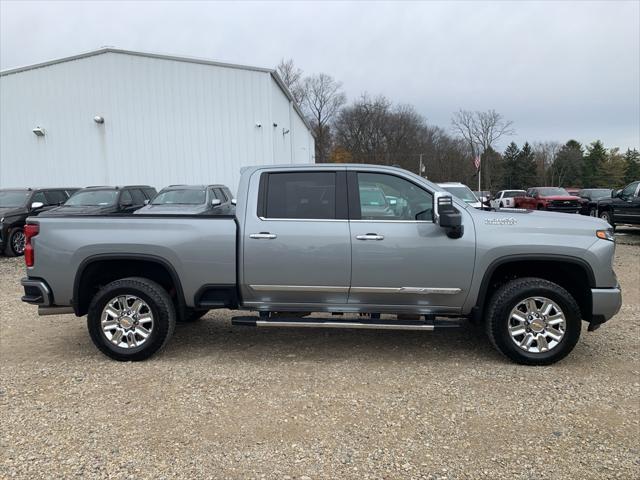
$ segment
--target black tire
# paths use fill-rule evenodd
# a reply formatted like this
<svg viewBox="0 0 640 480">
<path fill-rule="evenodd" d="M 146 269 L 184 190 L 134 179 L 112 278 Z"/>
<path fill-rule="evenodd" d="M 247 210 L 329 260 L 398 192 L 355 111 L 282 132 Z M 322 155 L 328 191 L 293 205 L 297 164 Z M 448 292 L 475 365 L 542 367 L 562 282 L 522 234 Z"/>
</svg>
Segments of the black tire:
<svg viewBox="0 0 640 480">
<path fill-rule="evenodd" d="M 177 320 L 178 323 L 189 323 L 194 322 L 201 319 L 205 315 L 210 311 L 208 310 L 195 310 L 191 308 L 186 308 L 183 317 Z"/>
<path fill-rule="evenodd" d="M 527 365 L 548 365 L 556 362 L 567 356 L 574 348 L 580 336 L 581 328 L 581 316 L 579 308 L 575 300 L 567 290 L 552 282 L 538 278 L 529 277 L 513 280 L 500 287 L 490 300 L 486 313 L 485 326 L 488 337 L 496 349 L 516 363 Z M 556 346 L 545 352 L 533 353 L 524 350 L 515 344 L 509 333 L 509 326 L 511 310 L 517 306 L 519 302 L 530 297 L 545 297 L 556 303 L 565 315 L 565 334 Z"/>
<path fill-rule="evenodd" d="M 607 222 L 615 229 L 615 221 L 613 215 L 613 213 L 609 210 L 604 210 L 600 212 L 599 217 L 603 220 Z"/>
<path fill-rule="evenodd" d="M 504 208 L 503 202 L 500 202 L 499 207 L 499 208 L 503 209 L 501 208 Z"/>
<path fill-rule="evenodd" d="M 6 255 L 11 257 L 22 256 L 24 253 L 25 244 L 24 229 L 21 227 L 15 227 L 10 230 L 7 237 L 6 251 Z"/>
<path fill-rule="evenodd" d="M 174 305 L 167 291 L 157 283 L 145 278 L 131 277 L 114 281 L 102 288 L 92 299 L 88 310 L 87 325 L 92 341 L 101 352 L 117 361 L 139 361 L 147 359 L 165 346 L 175 329 L 176 317 Z M 148 338 L 139 347 L 123 348 L 110 342 L 102 331 L 101 320 L 102 311 L 110 300 L 119 295 L 126 295 L 124 294 L 138 297 L 147 303 L 153 315 L 153 328 Z"/>
</svg>

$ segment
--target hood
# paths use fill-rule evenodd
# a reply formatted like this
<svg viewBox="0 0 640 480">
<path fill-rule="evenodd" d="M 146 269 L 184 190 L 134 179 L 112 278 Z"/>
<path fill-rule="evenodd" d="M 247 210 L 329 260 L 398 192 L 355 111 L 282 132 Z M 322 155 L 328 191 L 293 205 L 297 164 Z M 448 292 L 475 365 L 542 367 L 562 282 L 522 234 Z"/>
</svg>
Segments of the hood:
<svg viewBox="0 0 640 480">
<path fill-rule="evenodd" d="M 156 205 L 150 204 L 135 211 L 134 214 L 147 214 L 145 215 L 163 214 L 190 215 L 207 213 L 209 210 L 205 204 L 191 205 L 163 204 Z"/>
<path fill-rule="evenodd" d="M 53 216 L 82 215 L 98 215 L 111 213 L 115 213 L 117 210 L 115 206 L 111 205 L 112 206 L 60 206 L 44 212 L 39 215 L 44 217 Z"/>
<path fill-rule="evenodd" d="M 26 208 L 24 207 L 3 207 L 1 208 L 0 209 L 0 218 L 4 218 L 6 217 L 24 215 L 28 212 Z"/>
<path fill-rule="evenodd" d="M 595 237 L 595 230 L 612 228 L 607 222 L 599 218 L 584 215 L 545 211 L 531 210 L 502 209 L 497 211 L 477 210 L 474 219 L 480 226 L 505 228 L 512 227 L 514 232 L 520 235 L 533 234 L 570 234 L 578 232 L 587 232 Z"/>
<path fill-rule="evenodd" d="M 574 201 L 580 201 L 582 197 L 579 197 L 571 195 L 551 195 L 553 196 L 548 196 L 540 197 L 545 200 L 549 200 L 556 201 L 556 200 L 565 201 L 569 200 Z"/>
</svg>

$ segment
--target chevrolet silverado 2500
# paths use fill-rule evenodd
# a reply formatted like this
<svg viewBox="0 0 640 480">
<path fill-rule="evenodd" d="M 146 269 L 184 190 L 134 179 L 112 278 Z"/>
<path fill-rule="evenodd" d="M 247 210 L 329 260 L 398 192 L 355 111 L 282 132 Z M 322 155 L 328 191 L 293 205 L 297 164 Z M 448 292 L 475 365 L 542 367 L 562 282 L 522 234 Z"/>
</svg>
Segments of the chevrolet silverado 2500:
<svg viewBox="0 0 640 480">
<path fill-rule="evenodd" d="M 25 302 L 38 305 L 39 314 L 70 313 L 86 317 L 92 342 L 105 354 L 117 360 L 143 360 L 162 348 L 171 336 L 176 322 L 191 320 L 216 307 L 246 311 L 232 320 L 235 325 L 262 327 L 305 327 L 427 330 L 462 323 L 465 318 L 484 323 L 489 340 L 507 357 L 522 364 L 551 364 L 567 355 L 579 339 L 583 319 L 592 331 L 616 314 L 621 306 L 621 293 L 612 267 L 615 245 L 610 225 L 598 218 L 529 211 L 490 212 L 474 209 L 429 181 L 399 168 L 361 165 L 310 165 L 305 166 L 255 167 L 242 170 L 235 216 L 170 215 L 35 217 L 28 220 L 26 252 L 27 277 L 22 280 Z M 307 312 L 325 312 L 327 317 L 308 316 Z"/>
</svg>

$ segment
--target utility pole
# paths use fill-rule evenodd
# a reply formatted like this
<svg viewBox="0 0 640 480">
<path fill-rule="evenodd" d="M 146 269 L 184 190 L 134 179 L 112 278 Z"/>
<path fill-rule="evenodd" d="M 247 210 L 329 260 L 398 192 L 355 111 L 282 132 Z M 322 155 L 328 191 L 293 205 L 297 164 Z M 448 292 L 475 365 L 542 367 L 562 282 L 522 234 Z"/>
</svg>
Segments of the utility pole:
<svg viewBox="0 0 640 480">
<path fill-rule="evenodd" d="M 419 155 L 419 171 L 418 173 L 421 178 L 424 171 L 423 160 L 423 155 L 421 152 Z"/>
</svg>

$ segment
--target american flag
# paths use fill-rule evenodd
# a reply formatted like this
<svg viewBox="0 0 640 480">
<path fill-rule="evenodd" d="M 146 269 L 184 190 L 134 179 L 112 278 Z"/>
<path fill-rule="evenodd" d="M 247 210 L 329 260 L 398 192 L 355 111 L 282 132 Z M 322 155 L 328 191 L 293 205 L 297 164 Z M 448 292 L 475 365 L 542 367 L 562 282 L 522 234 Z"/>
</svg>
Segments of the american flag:
<svg viewBox="0 0 640 480">
<path fill-rule="evenodd" d="M 476 169 L 478 170 L 480 167 L 481 162 L 481 158 L 478 154 L 474 159 L 474 164 Z"/>
</svg>

